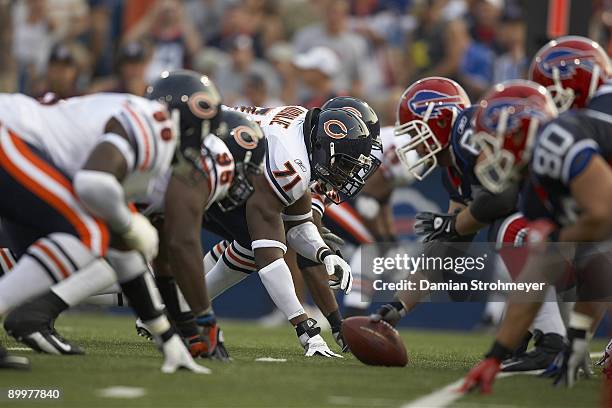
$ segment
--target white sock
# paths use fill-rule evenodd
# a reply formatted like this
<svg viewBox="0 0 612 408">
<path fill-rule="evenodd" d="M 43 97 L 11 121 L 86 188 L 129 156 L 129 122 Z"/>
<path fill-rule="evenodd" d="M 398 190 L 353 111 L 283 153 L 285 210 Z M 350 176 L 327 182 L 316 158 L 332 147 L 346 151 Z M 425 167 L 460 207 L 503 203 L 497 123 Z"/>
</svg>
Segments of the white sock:
<svg viewBox="0 0 612 408">
<path fill-rule="evenodd" d="M 88 297 L 99 293 L 110 286 L 116 281 L 116 277 L 115 273 L 108 263 L 102 259 L 97 259 L 84 269 L 72 275 L 68 278 L 52 286 L 51 290 L 67 304 L 70 306 L 74 306 L 82 302 Z"/>
<path fill-rule="evenodd" d="M 553 286 L 549 286 L 546 291 L 544 301 L 533 323 L 533 328 L 541 331 L 545 334 L 551 333 L 555 333 L 565 337 L 566 333 L 566 329 L 560 314 L 558 303 L 557 304 L 556 290 Z"/>
<path fill-rule="evenodd" d="M 20 305 L 30 299 L 47 291 L 54 283 L 48 273 L 39 263 L 29 256 L 24 255 L 14 267 L 11 272 L 0 279 L 0 316 L 5 314 L 10 310 Z"/>
<path fill-rule="evenodd" d="M 249 276 L 248 274 L 231 269 L 223 260 L 221 257 L 216 264 L 205 274 L 206 286 L 210 299 L 213 300 L 228 289 Z"/>
<path fill-rule="evenodd" d="M 353 286 L 351 292 L 345 296 L 343 302 L 345 306 L 361 309 L 367 309 L 371 303 L 371 281 L 366 274 L 362 274 L 361 261 L 361 248 L 359 248 L 354 252 L 350 262 L 351 270 L 353 278 Z"/>
<path fill-rule="evenodd" d="M 305 312 L 297 297 L 290 269 L 282 257 L 261 269 L 258 272 L 264 286 L 278 309 L 282 311 L 289 320 L 305 313 Z"/>
</svg>

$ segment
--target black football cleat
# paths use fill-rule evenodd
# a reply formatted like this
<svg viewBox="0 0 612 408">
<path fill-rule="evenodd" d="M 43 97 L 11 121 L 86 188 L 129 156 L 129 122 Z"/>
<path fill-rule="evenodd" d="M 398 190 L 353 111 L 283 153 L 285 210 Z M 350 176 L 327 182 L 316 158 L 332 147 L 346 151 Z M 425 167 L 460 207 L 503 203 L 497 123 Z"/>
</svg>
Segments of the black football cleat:
<svg viewBox="0 0 612 408">
<path fill-rule="evenodd" d="M 81 355 L 85 353 L 80 347 L 68 341 L 58 333 L 54 326 L 54 316 L 49 313 L 45 302 L 41 302 L 40 299 L 36 299 L 14 310 L 8 314 L 4 322 L 4 327 L 8 334 L 21 343 L 26 345 L 36 351 L 42 353 L 61 355 Z"/>
<path fill-rule="evenodd" d="M 29 361 L 26 357 L 10 355 L 4 347 L 0 346 L 0 369 L 9 369 L 28 370 L 30 369 L 30 365 Z"/>
<path fill-rule="evenodd" d="M 534 336 L 535 339 L 534 344 L 535 348 L 520 355 L 515 356 L 502 362 L 501 371 L 506 372 L 522 372 L 547 369 L 554 360 L 556 356 L 564 349 L 564 338 L 558 334 L 554 333 L 543 334 L 537 331 Z"/>
</svg>

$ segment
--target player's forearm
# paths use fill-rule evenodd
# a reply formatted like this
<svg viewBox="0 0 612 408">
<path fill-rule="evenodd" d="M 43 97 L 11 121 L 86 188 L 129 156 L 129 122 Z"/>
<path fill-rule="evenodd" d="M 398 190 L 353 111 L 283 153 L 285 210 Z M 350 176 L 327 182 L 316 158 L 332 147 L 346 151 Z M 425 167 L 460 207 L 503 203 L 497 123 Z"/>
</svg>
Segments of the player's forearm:
<svg viewBox="0 0 612 408">
<path fill-rule="evenodd" d="M 612 226 L 609 217 L 604 217 L 585 214 L 574 224 L 563 228 L 559 232 L 559 241 L 566 242 L 595 242 L 608 239 L 612 234 Z"/>
<path fill-rule="evenodd" d="M 455 225 L 455 229 L 459 235 L 468 235 L 476 233 L 481 229 L 485 227 L 487 224 L 478 221 L 472 214 L 469 208 L 466 208 L 457 214 Z"/>
<path fill-rule="evenodd" d="M 168 244 L 168 248 L 170 255 L 170 260 L 169 264 L 172 270 L 172 273 L 192 311 L 197 315 L 205 311 L 210 308 L 210 300 L 207 293 L 204 276 L 203 255 L 199 235 L 186 234 L 177 239 L 171 240 Z"/>
<path fill-rule="evenodd" d="M 541 302 L 522 302 L 518 303 L 509 303 L 507 308 L 505 317 L 496 337 L 497 342 L 508 349 L 513 350 L 518 346 L 526 334 L 542 304 Z"/>
<path fill-rule="evenodd" d="M 321 265 L 304 268 L 302 270 L 302 275 L 314 302 L 324 315 L 327 316 L 339 308 L 334 295 L 330 289 L 328 283 L 328 276 L 324 266 Z"/>
</svg>

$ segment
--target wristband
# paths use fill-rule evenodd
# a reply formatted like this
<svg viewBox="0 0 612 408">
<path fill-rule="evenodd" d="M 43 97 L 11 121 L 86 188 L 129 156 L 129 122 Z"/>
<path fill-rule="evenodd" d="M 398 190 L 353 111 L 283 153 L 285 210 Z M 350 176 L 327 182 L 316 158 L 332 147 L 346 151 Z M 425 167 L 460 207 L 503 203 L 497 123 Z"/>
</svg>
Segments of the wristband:
<svg viewBox="0 0 612 408">
<path fill-rule="evenodd" d="M 489 351 L 485 356 L 487 358 L 494 358 L 500 362 L 512 356 L 512 350 L 507 347 L 502 345 L 496 340 L 492 347 Z"/>
</svg>

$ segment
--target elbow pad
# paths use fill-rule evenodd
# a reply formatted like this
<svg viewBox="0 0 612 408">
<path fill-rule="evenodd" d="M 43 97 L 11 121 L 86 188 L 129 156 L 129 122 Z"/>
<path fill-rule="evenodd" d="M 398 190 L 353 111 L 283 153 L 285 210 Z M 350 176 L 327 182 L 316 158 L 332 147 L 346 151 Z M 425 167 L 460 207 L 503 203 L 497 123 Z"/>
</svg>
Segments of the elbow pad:
<svg viewBox="0 0 612 408">
<path fill-rule="evenodd" d="M 131 222 L 131 213 L 126 203 L 125 198 L 124 191 L 121 185 L 113 175 L 105 172 L 88 170 L 79 170 L 73 179 L 73 186 L 78 197 L 87 209 L 96 216 L 106 221 L 114 232 L 121 233 L 128 229 Z"/>
<path fill-rule="evenodd" d="M 287 231 L 286 237 L 288 245 L 296 251 L 301 256 L 315 262 L 322 263 L 320 258 L 324 250 L 329 250 L 328 246 L 324 242 L 316 226 L 311 222 L 309 221 L 293 227 Z"/>
</svg>

